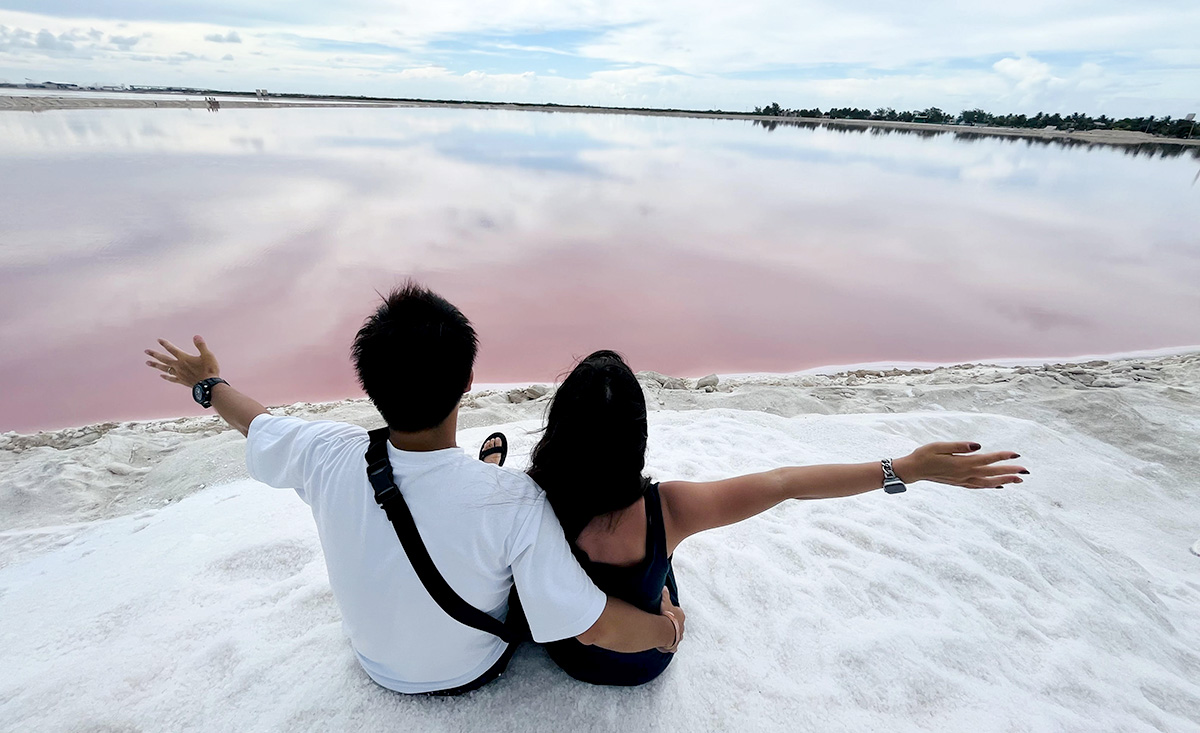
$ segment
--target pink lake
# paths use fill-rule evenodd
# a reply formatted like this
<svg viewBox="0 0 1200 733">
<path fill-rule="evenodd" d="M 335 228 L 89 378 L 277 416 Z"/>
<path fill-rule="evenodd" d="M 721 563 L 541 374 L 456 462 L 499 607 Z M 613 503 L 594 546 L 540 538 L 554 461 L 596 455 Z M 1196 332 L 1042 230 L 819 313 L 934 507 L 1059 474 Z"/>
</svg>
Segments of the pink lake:
<svg viewBox="0 0 1200 733">
<path fill-rule="evenodd" d="M 350 339 L 382 291 L 411 275 L 442 293 L 473 320 L 481 336 L 479 382 L 550 381 L 597 347 L 625 352 L 633 367 L 689 377 L 714 372 L 792 371 L 825 364 L 877 361 L 949 361 L 1103 353 L 1200 344 L 1200 159 L 1190 152 L 1051 145 L 1017 140 L 758 126 L 745 122 L 602 115 L 423 109 L 270 110 L 108 110 L 0 114 L 0 430 L 27 431 L 113 420 L 202 413 L 182 388 L 164 383 L 141 363 L 158 335 L 186 344 L 195 332 L 207 337 L 231 383 L 268 404 L 359 396 L 348 358 Z"/>
</svg>

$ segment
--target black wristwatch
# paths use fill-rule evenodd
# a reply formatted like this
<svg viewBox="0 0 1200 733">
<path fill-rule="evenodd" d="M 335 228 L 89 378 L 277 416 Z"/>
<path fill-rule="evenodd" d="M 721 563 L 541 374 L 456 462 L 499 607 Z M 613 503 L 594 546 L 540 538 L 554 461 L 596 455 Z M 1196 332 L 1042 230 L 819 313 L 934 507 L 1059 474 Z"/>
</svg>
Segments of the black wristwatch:
<svg viewBox="0 0 1200 733">
<path fill-rule="evenodd" d="M 894 472 L 891 459 L 881 459 L 884 476 L 884 480 L 883 487 L 886 493 L 892 494 L 899 493 L 906 491 L 906 485 Z"/>
<path fill-rule="evenodd" d="M 211 401 L 212 391 L 216 384 L 223 383 L 228 384 L 227 380 L 217 377 L 213 377 L 204 380 L 193 386 L 193 397 L 195 401 L 205 408 L 211 408 Z"/>
</svg>

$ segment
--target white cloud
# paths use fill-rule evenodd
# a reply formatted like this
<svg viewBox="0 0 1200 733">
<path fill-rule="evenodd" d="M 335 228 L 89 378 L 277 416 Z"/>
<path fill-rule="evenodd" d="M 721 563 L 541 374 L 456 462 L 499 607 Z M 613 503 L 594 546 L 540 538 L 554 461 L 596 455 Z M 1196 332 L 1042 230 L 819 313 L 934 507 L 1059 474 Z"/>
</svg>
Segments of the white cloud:
<svg viewBox="0 0 1200 733">
<path fill-rule="evenodd" d="M 141 40 L 141 36 L 114 36 L 109 36 L 109 43 L 121 50 L 128 51 Z"/>
<path fill-rule="evenodd" d="M 75 46 L 72 39 L 65 33 L 57 36 L 45 29 L 41 29 L 36 35 L 35 41 L 37 48 L 46 51 L 54 51 L 71 52 L 75 50 Z"/>
<path fill-rule="evenodd" d="M 452 76 L 451 72 L 443 67 L 437 66 L 425 66 L 405 69 L 396 74 L 396 77 L 402 79 L 438 79 Z"/>
<path fill-rule="evenodd" d="M 235 43 L 239 44 L 243 41 L 240 36 L 236 31 L 231 30 L 224 34 L 218 33 L 209 34 L 204 37 L 204 41 L 219 43 Z"/>
<path fill-rule="evenodd" d="M 1062 82 L 1052 75 L 1050 66 L 1027 56 L 1013 58 L 1006 58 L 996 62 L 993 67 L 998 73 L 1014 82 L 1018 91 L 1029 92 L 1041 87 Z"/>
</svg>

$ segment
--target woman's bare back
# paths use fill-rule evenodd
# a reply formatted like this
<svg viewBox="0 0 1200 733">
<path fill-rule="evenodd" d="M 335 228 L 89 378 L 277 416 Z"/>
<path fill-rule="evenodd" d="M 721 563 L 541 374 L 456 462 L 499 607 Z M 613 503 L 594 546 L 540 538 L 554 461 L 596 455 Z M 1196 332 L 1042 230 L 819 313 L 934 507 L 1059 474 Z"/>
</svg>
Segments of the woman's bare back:
<svg viewBox="0 0 1200 733">
<path fill-rule="evenodd" d="M 633 566 L 643 561 L 646 553 L 647 529 L 645 502 L 643 498 L 621 510 L 593 518 L 580 533 L 576 541 L 578 548 L 583 551 L 592 562 L 623 567 Z"/>
</svg>

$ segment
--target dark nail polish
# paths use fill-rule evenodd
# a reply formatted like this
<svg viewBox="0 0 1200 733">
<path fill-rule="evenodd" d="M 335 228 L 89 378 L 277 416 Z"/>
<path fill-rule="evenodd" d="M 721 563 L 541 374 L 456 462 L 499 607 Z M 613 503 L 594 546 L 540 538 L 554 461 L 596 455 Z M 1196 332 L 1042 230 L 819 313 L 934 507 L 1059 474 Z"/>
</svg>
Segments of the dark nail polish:
<svg viewBox="0 0 1200 733">
<path fill-rule="evenodd" d="M 1018 473 L 1022 474 L 1027 475 L 1031 473 L 1027 470 L 1018 471 L 1020 472 Z"/>
<path fill-rule="evenodd" d="M 969 446 L 972 451 L 979 450 L 981 447 L 981 445 L 977 443 L 970 443 Z"/>
<path fill-rule="evenodd" d="M 1021 457 L 1020 454 L 1013 454 L 1011 458 L 1013 459 L 1017 459 Z"/>
</svg>

